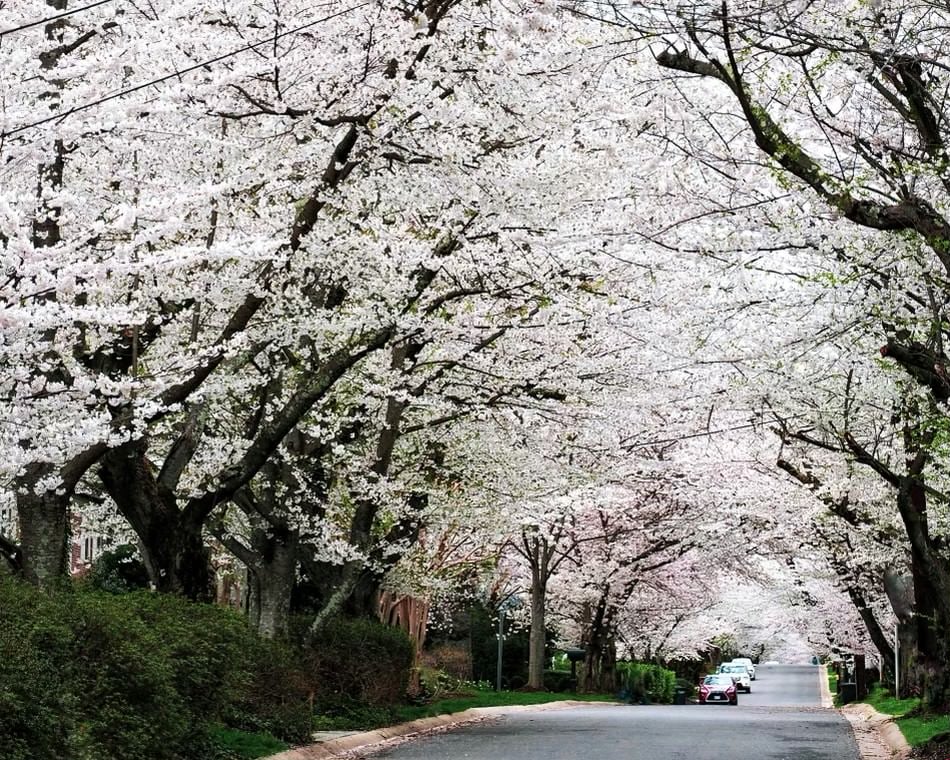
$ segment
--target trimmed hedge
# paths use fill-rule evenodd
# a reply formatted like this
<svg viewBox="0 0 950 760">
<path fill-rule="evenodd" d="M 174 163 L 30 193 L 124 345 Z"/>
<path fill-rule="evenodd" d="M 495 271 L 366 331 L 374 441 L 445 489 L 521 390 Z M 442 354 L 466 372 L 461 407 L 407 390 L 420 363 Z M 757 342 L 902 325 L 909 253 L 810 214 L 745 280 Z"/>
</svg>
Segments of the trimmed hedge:
<svg viewBox="0 0 950 760">
<path fill-rule="evenodd" d="M 147 592 L 118 595 L 93 591 L 49 593 L 0 577 L 0 727 L 4 760 L 35 760 L 54 756 L 58 760 L 201 760 L 215 756 L 209 733 L 211 726 L 243 703 L 256 705 L 258 722 L 267 722 L 268 711 L 278 716 L 270 725 L 299 737 L 309 724 L 310 711 L 301 693 L 261 702 L 254 692 L 261 680 L 264 663 L 280 662 L 271 643 L 257 638 L 240 615 L 226 609 Z"/>
<path fill-rule="evenodd" d="M 672 703 L 677 683 L 676 673 L 656 665 L 632 662 L 621 662 L 616 665 L 622 690 L 628 694 L 631 701 L 665 703 Z"/>
</svg>

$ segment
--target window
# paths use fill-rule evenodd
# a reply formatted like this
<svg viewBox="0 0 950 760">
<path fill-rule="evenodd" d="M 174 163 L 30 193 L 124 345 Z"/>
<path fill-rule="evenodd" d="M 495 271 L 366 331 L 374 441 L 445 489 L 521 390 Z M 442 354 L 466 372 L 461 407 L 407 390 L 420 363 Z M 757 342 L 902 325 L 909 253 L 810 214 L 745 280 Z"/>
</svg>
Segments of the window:
<svg viewBox="0 0 950 760">
<path fill-rule="evenodd" d="M 101 536 L 88 534 L 83 537 L 81 542 L 80 559 L 85 562 L 92 562 L 100 552 L 102 541 Z"/>
</svg>

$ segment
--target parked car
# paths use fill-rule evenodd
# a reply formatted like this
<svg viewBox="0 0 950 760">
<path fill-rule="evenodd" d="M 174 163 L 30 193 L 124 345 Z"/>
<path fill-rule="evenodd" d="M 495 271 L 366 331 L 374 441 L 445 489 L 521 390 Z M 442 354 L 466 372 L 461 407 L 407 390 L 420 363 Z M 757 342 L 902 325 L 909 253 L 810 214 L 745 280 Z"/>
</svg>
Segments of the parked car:
<svg viewBox="0 0 950 760">
<path fill-rule="evenodd" d="M 714 674 L 704 677 L 699 686 L 699 704 L 722 703 L 733 705 L 738 705 L 737 688 L 730 674 Z"/>
<path fill-rule="evenodd" d="M 744 691 L 751 694 L 751 678 L 747 668 L 744 664 L 738 663 L 724 664 L 720 666 L 719 673 L 729 675 L 733 678 L 738 690 Z"/>
<path fill-rule="evenodd" d="M 729 664 L 742 664 L 746 666 L 749 672 L 750 678 L 752 681 L 756 680 L 755 666 L 750 658 L 734 658 Z"/>
</svg>

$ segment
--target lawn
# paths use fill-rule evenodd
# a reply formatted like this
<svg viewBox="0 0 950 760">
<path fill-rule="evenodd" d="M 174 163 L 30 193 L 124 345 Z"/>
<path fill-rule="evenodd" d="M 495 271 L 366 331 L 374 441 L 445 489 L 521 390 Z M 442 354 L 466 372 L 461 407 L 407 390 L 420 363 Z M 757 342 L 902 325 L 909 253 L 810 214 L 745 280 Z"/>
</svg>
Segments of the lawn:
<svg viewBox="0 0 950 760">
<path fill-rule="evenodd" d="M 862 701 L 871 705 L 879 712 L 889 715 L 896 716 L 901 716 L 919 706 L 920 702 L 919 698 L 911 698 L 899 699 L 895 698 L 891 692 L 885 689 L 876 683 L 872 688 L 868 696 Z"/>
<path fill-rule="evenodd" d="M 249 760 L 275 754 L 289 748 L 287 744 L 267 734 L 256 734 L 228 728 L 220 727 L 212 731 L 212 736 L 217 744 L 237 757 Z"/>
<path fill-rule="evenodd" d="M 896 718 L 896 722 L 908 743 L 912 746 L 918 746 L 939 734 L 950 731 L 950 716 L 944 715 L 935 715 L 933 716 L 915 716 Z"/>
<path fill-rule="evenodd" d="M 894 716 L 894 721 L 900 729 L 908 743 L 912 746 L 917 746 L 924 743 L 936 735 L 950 730 L 950 716 L 944 715 L 907 715 L 920 706 L 920 698 L 914 698 L 896 699 L 891 692 L 884 689 L 876 684 L 866 699 L 862 700 L 875 708 L 878 712 L 888 715 Z"/>
</svg>

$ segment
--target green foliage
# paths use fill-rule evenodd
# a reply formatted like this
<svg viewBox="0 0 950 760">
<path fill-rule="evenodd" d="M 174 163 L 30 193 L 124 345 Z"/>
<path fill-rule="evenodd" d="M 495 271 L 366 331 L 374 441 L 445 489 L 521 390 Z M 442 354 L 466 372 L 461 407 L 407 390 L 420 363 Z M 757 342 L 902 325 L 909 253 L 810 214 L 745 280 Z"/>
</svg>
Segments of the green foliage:
<svg viewBox="0 0 950 760">
<path fill-rule="evenodd" d="M 572 692 L 576 689 L 577 681 L 576 677 L 572 677 L 570 671 L 566 672 L 558 670 L 545 670 L 543 674 L 543 685 L 545 690 L 551 692 Z"/>
<path fill-rule="evenodd" d="M 899 718 L 895 721 L 909 744 L 914 747 L 921 745 L 928 741 L 944 735 L 944 741 L 946 745 L 947 733 L 950 729 L 950 716 L 944 715 L 915 715 Z"/>
<path fill-rule="evenodd" d="M 677 682 L 676 675 L 673 671 L 651 664 L 631 662 L 618 662 L 617 667 L 621 687 L 629 696 L 632 701 L 645 702 L 672 703 Z"/>
<path fill-rule="evenodd" d="M 496 680 L 497 656 L 497 618 L 493 611 L 482 605 L 473 605 L 470 611 L 470 630 L 472 661 L 472 676 L 477 681 L 488 681 L 494 684 Z M 527 682 L 527 668 L 529 649 L 529 631 L 513 629 L 510 622 L 506 626 L 502 663 L 503 687 L 512 688 L 519 688 Z"/>
<path fill-rule="evenodd" d="M 246 656 L 247 675 L 238 694 L 226 708 L 224 719 L 228 726 L 259 734 L 269 734 L 291 743 L 305 743 L 311 732 L 312 711 L 311 704 L 312 684 L 301 664 L 300 652 L 286 643 L 259 639 L 256 646 L 249 650 Z"/>
<path fill-rule="evenodd" d="M 939 736 L 950 730 L 950 716 L 942 714 L 931 714 L 921 713 L 921 699 L 916 697 L 897 699 L 890 690 L 884 688 L 877 683 L 863 701 L 873 706 L 878 712 L 895 717 L 895 721 L 909 744 L 915 747 L 931 740 L 943 741 Z"/>
<path fill-rule="evenodd" d="M 379 727 L 391 725 L 398 722 L 398 715 L 395 708 L 391 706 L 374 706 L 341 697 L 331 702 L 325 702 L 321 707 L 321 713 L 313 718 L 312 729 L 318 731 L 342 731 L 351 730 L 355 731 L 370 730 Z"/>
<path fill-rule="evenodd" d="M 95 562 L 86 578 L 88 583 L 93 589 L 115 593 L 125 593 L 135 590 L 143 590 L 148 588 L 149 584 L 148 574 L 144 565 L 138 558 L 136 548 L 128 544 L 123 544 L 112 550 L 104 552 Z"/>
<path fill-rule="evenodd" d="M 876 683 L 871 689 L 867 697 L 862 701 L 869 704 L 881 713 L 893 716 L 902 716 L 920 707 L 921 700 L 917 697 L 898 699 L 894 697 L 893 692 Z"/>
<path fill-rule="evenodd" d="M 252 760 L 256 758 L 272 755 L 287 749 L 288 745 L 267 734 L 252 733 L 224 727 L 213 727 L 210 733 L 215 745 L 220 749 L 220 753 L 226 757 Z"/>
<path fill-rule="evenodd" d="M 72 632 L 58 614 L 54 600 L 21 589 L 8 580 L 0 579 L 0 734 L 3 738 L 3 755 L 6 760 L 31 760 L 42 757 L 73 757 L 77 749 L 77 694 L 72 690 L 62 688 L 70 676 L 69 669 L 72 665 L 64 654 L 73 638 Z M 25 625 L 24 616 L 31 616 L 30 625 Z"/>
<path fill-rule="evenodd" d="M 408 636 L 402 631 L 373 620 L 363 619 L 336 619 L 327 624 L 305 654 L 308 675 L 316 691 L 315 698 L 320 712 L 329 712 L 340 703 L 360 703 L 372 706 L 391 705 L 404 700 L 415 656 L 414 646 Z"/>
<path fill-rule="evenodd" d="M 208 729 L 236 704 L 247 704 L 262 676 L 259 665 L 274 660 L 274 653 L 247 626 L 244 618 L 230 611 L 169 596 L 143 592 L 117 594 L 86 590 L 77 593 L 45 592 L 8 580 L 0 580 L 0 735 L 4 736 L 4 760 L 31 760 L 42 757 L 70 760 L 202 760 L 217 756 Z"/>
</svg>

